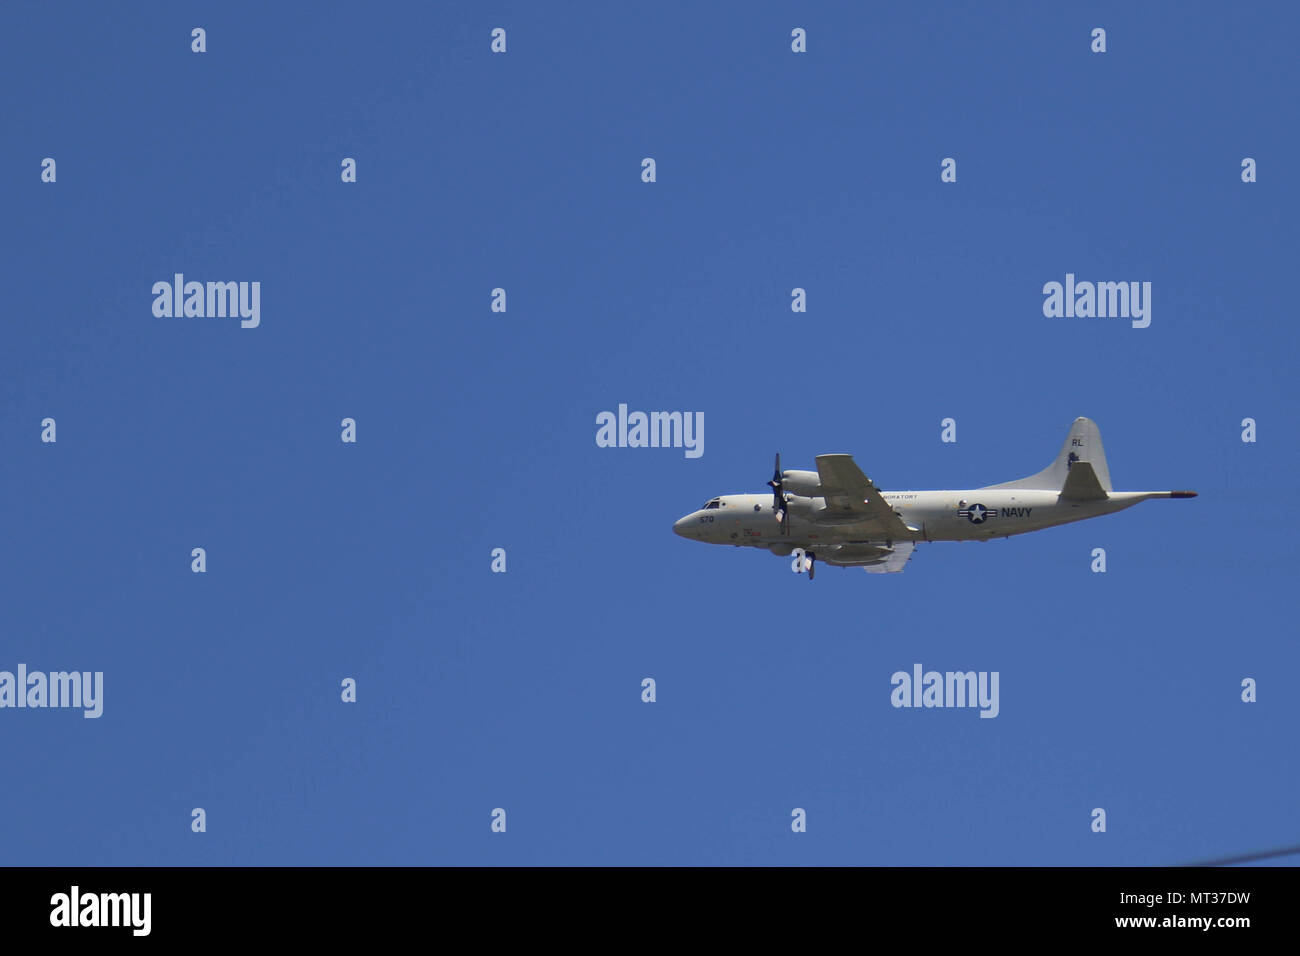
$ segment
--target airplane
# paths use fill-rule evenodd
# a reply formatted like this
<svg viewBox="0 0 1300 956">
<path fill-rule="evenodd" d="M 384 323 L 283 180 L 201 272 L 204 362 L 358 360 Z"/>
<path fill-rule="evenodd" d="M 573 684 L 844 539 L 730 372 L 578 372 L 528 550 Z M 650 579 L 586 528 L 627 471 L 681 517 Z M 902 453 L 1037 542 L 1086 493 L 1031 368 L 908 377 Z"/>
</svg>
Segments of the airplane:
<svg viewBox="0 0 1300 956">
<path fill-rule="evenodd" d="M 1028 477 L 972 490 L 952 491 L 881 492 L 848 454 L 817 455 L 817 471 L 781 470 L 778 452 L 770 494 L 719 495 L 674 523 L 674 533 L 704 543 L 764 548 L 779 556 L 803 555 L 795 570 L 813 579 L 817 560 L 840 567 L 862 567 L 869 573 L 901 573 L 918 543 L 936 541 L 986 541 L 1113 513 L 1153 498 L 1196 498 L 1196 491 L 1114 492 L 1098 428 L 1088 417 L 1074 420 L 1058 456 L 1046 469 Z"/>
</svg>

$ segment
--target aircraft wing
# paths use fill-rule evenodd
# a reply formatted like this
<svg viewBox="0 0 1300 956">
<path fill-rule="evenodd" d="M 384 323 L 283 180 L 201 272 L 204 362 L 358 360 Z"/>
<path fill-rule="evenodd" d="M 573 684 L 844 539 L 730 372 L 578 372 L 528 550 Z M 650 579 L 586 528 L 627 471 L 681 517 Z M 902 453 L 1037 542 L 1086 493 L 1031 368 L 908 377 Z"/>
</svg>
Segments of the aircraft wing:
<svg viewBox="0 0 1300 956">
<path fill-rule="evenodd" d="M 879 491 L 855 463 L 851 455 L 843 454 L 817 455 L 816 460 L 823 497 L 826 503 L 826 510 L 831 516 L 847 519 L 857 518 L 864 524 L 872 526 L 871 530 L 887 539 L 910 540 L 910 530 L 883 498 Z"/>
<path fill-rule="evenodd" d="M 864 566 L 864 570 L 868 573 L 895 573 L 903 571 L 915 548 L 915 543 L 907 541 L 894 543 L 892 553 L 881 562 Z"/>
<path fill-rule="evenodd" d="M 915 549 L 915 541 L 895 541 L 888 545 L 884 542 L 852 542 L 829 549 L 819 548 L 817 553 L 826 563 L 844 567 L 861 567 L 869 573 L 892 573 L 901 572 Z"/>
</svg>

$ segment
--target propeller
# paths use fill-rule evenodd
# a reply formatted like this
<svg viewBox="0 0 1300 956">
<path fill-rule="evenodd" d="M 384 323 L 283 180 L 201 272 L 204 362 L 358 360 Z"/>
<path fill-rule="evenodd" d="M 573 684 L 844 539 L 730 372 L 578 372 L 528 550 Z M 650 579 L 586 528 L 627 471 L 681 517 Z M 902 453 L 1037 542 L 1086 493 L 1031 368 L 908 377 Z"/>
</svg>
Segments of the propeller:
<svg viewBox="0 0 1300 956">
<path fill-rule="evenodd" d="M 774 511 L 780 526 L 782 534 L 788 534 L 789 529 L 788 514 L 785 502 L 779 451 L 775 458 L 775 465 L 773 478 L 767 484 L 773 489 L 774 499 Z"/>
</svg>

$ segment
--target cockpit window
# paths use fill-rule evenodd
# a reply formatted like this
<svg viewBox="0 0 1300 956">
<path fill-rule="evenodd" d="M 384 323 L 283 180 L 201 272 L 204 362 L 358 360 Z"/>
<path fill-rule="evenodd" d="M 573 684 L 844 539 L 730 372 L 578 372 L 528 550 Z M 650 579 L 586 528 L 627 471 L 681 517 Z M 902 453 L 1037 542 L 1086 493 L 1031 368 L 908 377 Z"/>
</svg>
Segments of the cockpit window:
<svg viewBox="0 0 1300 956">
<path fill-rule="evenodd" d="M 706 503 L 701 510 L 717 509 L 720 505 L 720 498 L 715 498 Z"/>
</svg>

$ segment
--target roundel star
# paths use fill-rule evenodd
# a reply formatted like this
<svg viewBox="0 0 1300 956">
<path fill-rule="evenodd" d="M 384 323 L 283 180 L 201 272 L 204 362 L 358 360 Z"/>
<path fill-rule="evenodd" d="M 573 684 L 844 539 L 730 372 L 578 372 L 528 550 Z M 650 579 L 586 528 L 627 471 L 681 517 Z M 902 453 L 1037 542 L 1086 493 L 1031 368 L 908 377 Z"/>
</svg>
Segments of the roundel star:
<svg viewBox="0 0 1300 956">
<path fill-rule="evenodd" d="M 975 524 L 983 523 L 986 519 L 987 513 L 987 509 L 981 504 L 976 503 L 969 508 L 969 520 Z"/>
</svg>

